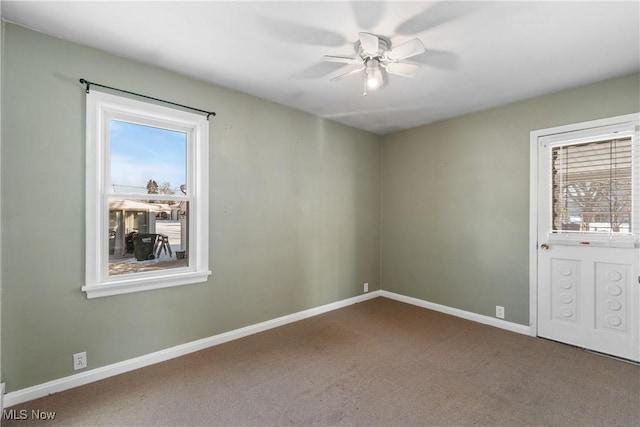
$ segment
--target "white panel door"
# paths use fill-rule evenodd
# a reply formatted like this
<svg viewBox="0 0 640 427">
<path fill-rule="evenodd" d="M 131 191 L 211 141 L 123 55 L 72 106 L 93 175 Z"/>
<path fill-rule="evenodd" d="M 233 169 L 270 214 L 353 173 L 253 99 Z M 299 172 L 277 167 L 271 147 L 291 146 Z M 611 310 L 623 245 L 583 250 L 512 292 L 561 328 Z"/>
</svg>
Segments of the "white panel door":
<svg viewBox="0 0 640 427">
<path fill-rule="evenodd" d="M 636 124 L 628 124 L 602 127 L 538 138 L 537 300 L 537 330 L 539 336 L 636 361 L 640 360 L 640 292 L 639 275 L 640 251 L 638 247 L 638 141 Z M 610 154 L 625 149 L 630 152 L 618 156 Z M 607 157 L 612 164 L 606 167 Z"/>
</svg>

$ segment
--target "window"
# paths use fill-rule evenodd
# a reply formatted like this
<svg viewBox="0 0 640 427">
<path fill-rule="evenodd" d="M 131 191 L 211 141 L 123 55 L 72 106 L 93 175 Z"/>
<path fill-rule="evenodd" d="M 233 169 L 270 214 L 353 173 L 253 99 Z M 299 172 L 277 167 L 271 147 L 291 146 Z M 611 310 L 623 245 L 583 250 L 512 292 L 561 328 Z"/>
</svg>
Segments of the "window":
<svg viewBox="0 0 640 427">
<path fill-rule="evenodd" d="M 555 243 L 576 244 L 610 244 L 614 246 L 626 246 L 635 244 L 639 228 L 638 165 L 638 133 L 634 126 L 623 124 L 566 133 L 544 138 L 550 145 L 551 199 L 551 214 L 552 228 L 549 239 Z"/>
<path fill-rule="evenodd" d="M 632 203 L 632 152 L 631 137 L 627 138 L 604 140 L 572 145 L 552 147 L 553 231 L 573 231 L 607 233 L 631 233 Z"/>
<path fill-rule="evenodd" d="M 87 126 L 86 151 L 87 155 L 86 192 L 86 283 L 83 289 L 89 298 L 127 293 L 172 286 L 204 282 L 210 273 L 208 269 L 208 122 L 203 116 L 93 90 L 87 96 Z"/>
</svg>

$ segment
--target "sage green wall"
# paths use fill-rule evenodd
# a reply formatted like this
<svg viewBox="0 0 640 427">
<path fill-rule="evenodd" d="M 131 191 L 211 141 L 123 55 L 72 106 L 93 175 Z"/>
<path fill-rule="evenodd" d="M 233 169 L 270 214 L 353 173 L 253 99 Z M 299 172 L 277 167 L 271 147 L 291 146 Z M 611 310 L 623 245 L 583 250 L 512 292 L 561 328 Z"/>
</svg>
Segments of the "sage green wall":
<svg viewBox="0 0 640 427">
<path fill-rule="evenodd" d="M 9 392 L 73 374 L 71 354 L 87 350 L 89 369 L 99 367 L 252 324 L 362 294 L 363 283 L 368 281 L 371 290 L 379 289 L 380 137 L 331 121 L 62 40 L 6 23 L 3 70 L 2 225 L 2 374 Z M 210 264 L 213 274 L 207 283 L 90 300 L 80 290 L 84 276 L 84 188 L 85 175 L 84 124 L 85 92 L 77 80 L 81 78 L 217 112 L 210 125 Z"/>
<path fill-rule="evenodd" d="M 532 99 L 412 129 L 384 137 L 382 153 L 381 263 L 381 289 L 484 315 L 494 316 L 496 304 L 505 306 L 507 321 L 529 325 L 529 155 L 531 131 L 556 126 L 640 111 L 640 75 L 636 74 Z"/>
</svg>

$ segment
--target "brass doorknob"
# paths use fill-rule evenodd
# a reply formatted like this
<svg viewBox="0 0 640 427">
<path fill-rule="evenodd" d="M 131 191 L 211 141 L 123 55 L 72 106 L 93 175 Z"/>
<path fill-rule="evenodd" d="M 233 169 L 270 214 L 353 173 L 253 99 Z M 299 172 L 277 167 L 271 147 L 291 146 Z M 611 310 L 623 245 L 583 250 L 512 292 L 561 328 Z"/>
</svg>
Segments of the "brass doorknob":
<svg viewBox="0 0 640 427">
<path fill-rule="evenodd" d="M 540 246 L 541 249 L 544 250 L 548 250 L 550 246 L 549 245 L 548 243 L 542 243 Z"/>
</svg>

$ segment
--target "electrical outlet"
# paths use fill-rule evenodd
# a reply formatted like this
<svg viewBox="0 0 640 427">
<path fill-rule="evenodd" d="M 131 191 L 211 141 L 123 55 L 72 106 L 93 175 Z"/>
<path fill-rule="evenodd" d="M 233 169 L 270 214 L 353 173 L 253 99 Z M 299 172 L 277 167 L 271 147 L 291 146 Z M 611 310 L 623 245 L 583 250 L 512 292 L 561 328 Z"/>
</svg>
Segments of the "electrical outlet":
<svg viewBox="0 0 640 427">
<path fill-rule="evenodd" d="M 365 293 L 368 292 L 368 283 L 364 283 L 363 289 Z"/>
<path fill-rule="evenodd" d="M 505 310 L 503 306 L 496 306 L 496 312 L 495 316 L 498 318 L 503 319 L 505 318 Z"/>
<path fill-rule="evenodd" d="M 83 369 L 87 367 L 87 359 L 86 352 L 80 352 L 82 353 L 77 353 L 73 355 L 73 364 L 74 370 L 76 370 Z"/>
</svg>

